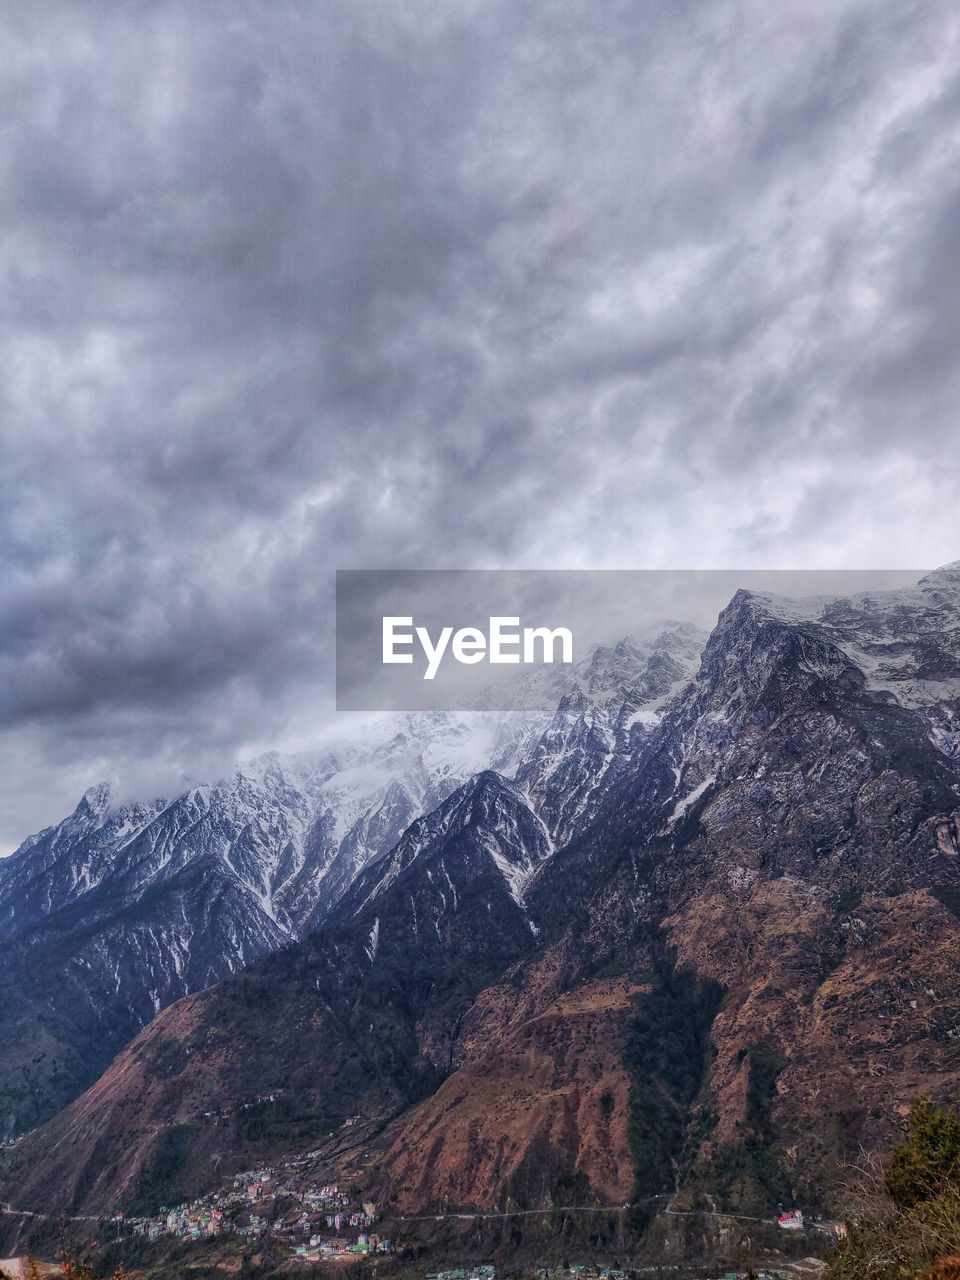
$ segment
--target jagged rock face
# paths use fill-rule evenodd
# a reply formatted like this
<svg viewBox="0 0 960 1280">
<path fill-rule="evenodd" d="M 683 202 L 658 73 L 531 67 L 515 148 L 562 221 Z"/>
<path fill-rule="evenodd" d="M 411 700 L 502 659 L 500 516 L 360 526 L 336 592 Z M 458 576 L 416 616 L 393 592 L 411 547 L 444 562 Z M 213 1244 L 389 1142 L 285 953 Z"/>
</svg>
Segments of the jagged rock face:
<svg viewBox="0 0 960 1280">
<path fill-rule="evenodd" d="M 32 1202 L 110 1206 L 137 1182 L 170 1123 L 198 1128 L 208 1092 L 236 1103 L 256 1079 L 279 1080 L 269 1028 L 295 1026 L 311 1070 L 298 1085 L 305 1107 L 401 1113 L 385 1132 L 374 1177 L 381 1192 L 409 1208 L 460 1204 L 481 1207 L 673 1197 L 679 1207 L 709 1200 L 751 1212 L 787 1197 L 830 1205 L 841 1161 L 863 1144 L 887 1142 L 912 1098 L 960 1098 L 960 983 L 956 970 L 960 901 L 960 757 L 957 752 L 960 573 L 954 568 L 931 575 L 914 591 L 839 601 L 793 602 L 739 592 L 719 621 L 690 680 L 677 653 L 644 652 L 631 687 L 592 701 L 574 687 L 512 781 L 487 772 L 410 826 L 390 853 L 360 873 L 314 939 L 160 1015 L 95 1088 L 15 1152 Z M 146 1117 L 116 1189 L 89 1181 L 133 1136 L 124 1112 L 134 1089 L 148 1099 Z M 69 1132 L 72 1152 L 68 1177 L 54 1152 Z M 179 1087 L 161 1085 L 173 1055 Z"/>
<path fill-rule="evenodd" d="M 713 1061 L 691 1115 L 691 1131 L 700 1126 L 701 1149 L 689 1168 L 690 1183 L 747 1203 L 800 1195 L 813 1203 L 830 1197 L 840 1161 L 855 1156 L 858 1146 L 889 1142 L 909 1101 L 925 1092 L 956 1098 L 960 1066 L 953 1029 L 960 1015 L 955 912 L 960 877 L 951 838 L 960 800 L 960 770 L 941 729 L 957 716 L 958 592 L 934 576 L 913 592 L 804 607 L 758 597 L 736 597 L 710 640 L 697 681 L 662 728 L 678 785 L 651 822 L 651 847 L 663 849 L 656 879 L 665 910 L 661 928 L 680 965 L 721 985 L 727 996 L 712 1028 Z"/>
<path fill-rule="evenodd" d="M 597 813 L 601 799 L 621 772 L 629 771 L 675 695 L 683 688 L 697 667 L 705 636 L 690 625 L 674 624 L 643 644 L 628 638 L 610 649 L 600 648 L 592 656 L 575 688 L 563 697 L 552 720 L 516 775 L 558 847 L 567 845 L 587 828 Z"/>
</svg>

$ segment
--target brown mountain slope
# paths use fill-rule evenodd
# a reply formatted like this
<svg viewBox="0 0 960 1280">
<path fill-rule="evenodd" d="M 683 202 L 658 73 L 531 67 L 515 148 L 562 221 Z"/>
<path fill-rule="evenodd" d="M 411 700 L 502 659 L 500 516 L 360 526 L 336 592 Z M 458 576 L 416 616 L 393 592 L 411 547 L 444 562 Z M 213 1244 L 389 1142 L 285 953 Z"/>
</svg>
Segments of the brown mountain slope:
<svg viewBox="0 0 960 1280">
<path fill-rule="evenodd" d="M 960 1098 L 960 1046 L 954 1036 L 960 1013 L 960 935 L 956 918 L 928 893 L 920 891 L 889 898 L 867 895 L 851 915 L 831 910 L 824 895 L 785 877 L 753 886 L 745 895 L 728 890 L 704 898 L 664 922 L 679 962 L 722 983 L 727 995 L 710 1032 L 715 1055 L 698 1111 L 708 1121 L 691 1175 L 691 1187 L 707 1187 L 730 1203 L 762 1203 L 761 1181 L 809 1204 L 830 1205 L 843 1178 L 842 1164 L 855 1158 L 861 1145 L 869 1150 L 888 1146 L 911 1103 L 918 1097 Z"/>
<path fill-rule="evenodd" d="M 191 1194 L 208 1184 L 216 1157 L 258 1153 L 257 1134 L 249 1134 L 250 1104 L 275 1094 L 270 1110 L 281 1139 L 295 1145 L 314 1142 L 361 1102 L 370 1116 L 395 1107 L 398 1094 L 377 1072 L 343 1026 L 338 1025 L 316 990 L 297 988 L 294 999 L 280 986 L 274 999 L 255 978 L 246 977 L 240 982 L 182 998 L 155 1018 L 115 1060 L 100 1080 L 40 1131 L 40 1142 L 31 1136 L 12 1150 L 7 1185 L 17 1207 L 106 1211 L 121 1205 L 139 1208 Z M 350 1074 L 353 1084 L 346 1105 L 337 1074 Z M 239 1020 L 246 1026 L 242 1038 L 233 1033 Z"/>
<path fill-rule="evenodd" d="M 630 1037 L 658 1041 L 663 1021 L 644 1012 L 646 948 L 637 951 L 633 977 L 586 977 L 555 995 L 539 964 L 531 963 L 508 984 L 485 990 L 467 1016 L 457 1048 L 463 1063 L 434 1095 L 405 1116 L 392 1130 L 379 1174 L 384 1192 L 403 1209 L 467 1205 L 486 1210 L 554 1203 L 613 1205 L 673 1191 L 675 1174 L 681 1188 L 675 1204 L 690 1207 L 708 1190 L 713 1203 L 749 1210 L 768 1209 L 772 1195 L 830 1206 L 858 1147 L 887 1147 L 910 1105 L 919 1095 L 960 1100 L 960 932 L 956 918 L 927 892 L 864 899 L 854 915 L 832 911 L 823 894 L 784 877 L 742 889 L 715 888 L 664 921 L 664 937 L 682 973 L 701 984 L 715 982 L 723 992 L 702 1060 L 694 1063 L 695 1093 L 681 1133 L 672 1140 L 668 1121 L 652 1136 L 668 1158 L 638 1186 L 637 1161 L 652 1154 L 649 1140 L 635 1131 L 677 1087 L 663 1067 L 651 1075 L 631 1061 Z"/>
<path fill-rule="evenodd" d="M 634 1175 L 627 1132 L 630 1080 L 622 1061 L 622 1030 L 638 994 L 645 989 L 622 978 L 594 978 L 548 1001 L 544 1008 L 524 1016 L 505 1016 L 497 1038 L 488 1035 L 508 1004 L 515 1004 L 515 994 L 500 987 L 483 992 L 468 1037 L 469 1048 L 466 1062 L 402 1122 L 387 1149 L 384 1161 L 390 1198 L 400 1209 L 447 1204 L 485 1208 L 558 1202 L 579 1203 L 584 1199 L 620 1204 L 629 1198 Z"/>
</svg>

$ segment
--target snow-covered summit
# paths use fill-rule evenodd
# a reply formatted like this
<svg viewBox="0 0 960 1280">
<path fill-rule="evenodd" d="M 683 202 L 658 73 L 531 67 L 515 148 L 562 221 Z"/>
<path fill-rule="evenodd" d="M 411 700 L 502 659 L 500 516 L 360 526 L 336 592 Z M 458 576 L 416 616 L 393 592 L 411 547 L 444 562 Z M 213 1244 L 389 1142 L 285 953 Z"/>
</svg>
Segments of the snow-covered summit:
<svg viewBox="0 0 960 1280">
<path fill-rule="evenodd" d="M 960 695 L 960 561 L 952 562 L 920 578 L 916 586 L 888 591 L 868 591 L 849 596 L 819 596 L 795 600 L 768 593 L 738 592 L 730 607 L 750 614 L 757 622 L 763 619 L 809 628 L 845 656 L 853 668 L 863 674 L 865 690 L 883 694 L 903 707 L 929 706 Z"/>
</svg>

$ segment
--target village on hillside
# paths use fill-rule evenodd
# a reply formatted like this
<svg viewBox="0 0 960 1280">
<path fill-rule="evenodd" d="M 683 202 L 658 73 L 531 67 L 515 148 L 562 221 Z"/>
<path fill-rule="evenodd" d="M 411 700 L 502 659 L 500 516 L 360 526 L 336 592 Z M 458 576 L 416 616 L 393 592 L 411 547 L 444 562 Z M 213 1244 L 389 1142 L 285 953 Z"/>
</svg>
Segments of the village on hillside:
<svg viewBox="0 0 960 1280">
<path fill-rule="evenodd" d="M 228 1235 L 257 1239 L 269 1236 L 274 1244 L 285 1246 L 291 1256 L 303 1261 L 346 1260 L 391 1252 L 392 1244 L 374 1229 L 379 1217 L 376 1204 L 368 1200 L 360 1201 L 340 1182 L 316 1184 L 297 1178 L 294 1160 L 285 1166 L 263 1167 L 239 1173 L 222 1188 L 184 1204 L 162 1210 L 154 1216 L 132 1217 L 118 1215 L 112 1219 L 119 1234 L 140 1235 L 151 1241 L 166 1237 L 195 1240 Z"/>
<path fill-rule="evenodd" d="M 258 1253 L 267 1248 L 294 1269 L 303 1264 L 332 1265 L 392 1259 L 410 1264 L 409 1242 L 404 1243 L 403 1219 L 369 1199 L 372 1124 L 351 1115 L 316 1148 L 272 1163 L 263 1163 L 226 1177 L 218 1188 L 193 1199 L 168 1203 L 147 1216 L 121 1212 L 101 1222 L 101 1242 L 105 1245 L 137 1240 L 175 1245 L 221 1243 L 229 1249 L 231 1240 L 244 1252 Z M 635 1280 L 647 1269 L 582 1258 L 550 1266 L 535 1263 L 527 1270 L 508 1269 L 506 1274 L 537 1280 Z M 787 1236 L 825 1236 L 835 1240 L 844 1234 L 844 1225 L 793 1209 L 782 1211 L 765 1222 Z M 422 1280 L 496 1280 L 497 1270 L 492 1262 L 438 1266 L 425 1256 Z M 771 1258 L 769 1272 L 756 1272 L 761 1280 L 800 1280 L 796 1262 L 783 1259 L 783 1270 Z M 674 1272 L 689 1278 L 696 1271 L 696 1280 L 745 1280 L 746 1273 L 698 1270 L 680 1266 Z M 442 1222 L 447 1213 L 440 1211 L 419 1216 L 432 1222 Z M 7 1260 L 4 1269 L 8 1275 L 17 1276 L 16 1259 Z M 217 1124 L 226 1114 L 210 1112 L 207 1118 Z M 814 1280 L 817 1270 L 801 1266 L 800 1271 Z M 518 1218 L 543 1211 L 517 1211 Z M 512 1215 L 477 1213 L 478 1218 Z"/>
</svg>

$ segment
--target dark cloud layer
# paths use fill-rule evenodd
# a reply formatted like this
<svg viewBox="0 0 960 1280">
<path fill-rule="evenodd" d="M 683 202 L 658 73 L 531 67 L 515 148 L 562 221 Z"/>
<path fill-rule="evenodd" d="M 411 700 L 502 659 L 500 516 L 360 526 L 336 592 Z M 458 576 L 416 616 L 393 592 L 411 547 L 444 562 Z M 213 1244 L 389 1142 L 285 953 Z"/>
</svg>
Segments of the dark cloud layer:
<svg viewBox="0 0 960 1280">
<path fill-rule="evenodd" d="M 105 774 L 151 790 L 270 742 L 306 742 L 328 707 L 332 568 L 339 566 L 928 566 L 956 556 L 960 152 L 960 18 L 947 0 L 839 0 L 781 5 L 670 0 L 353 0 L 42 3 L 4 7 L 0 200 L 4 281 L 0 336 L 0 766 L 0 845 L 59 815 L 78 788 Z"/>
</svg>

